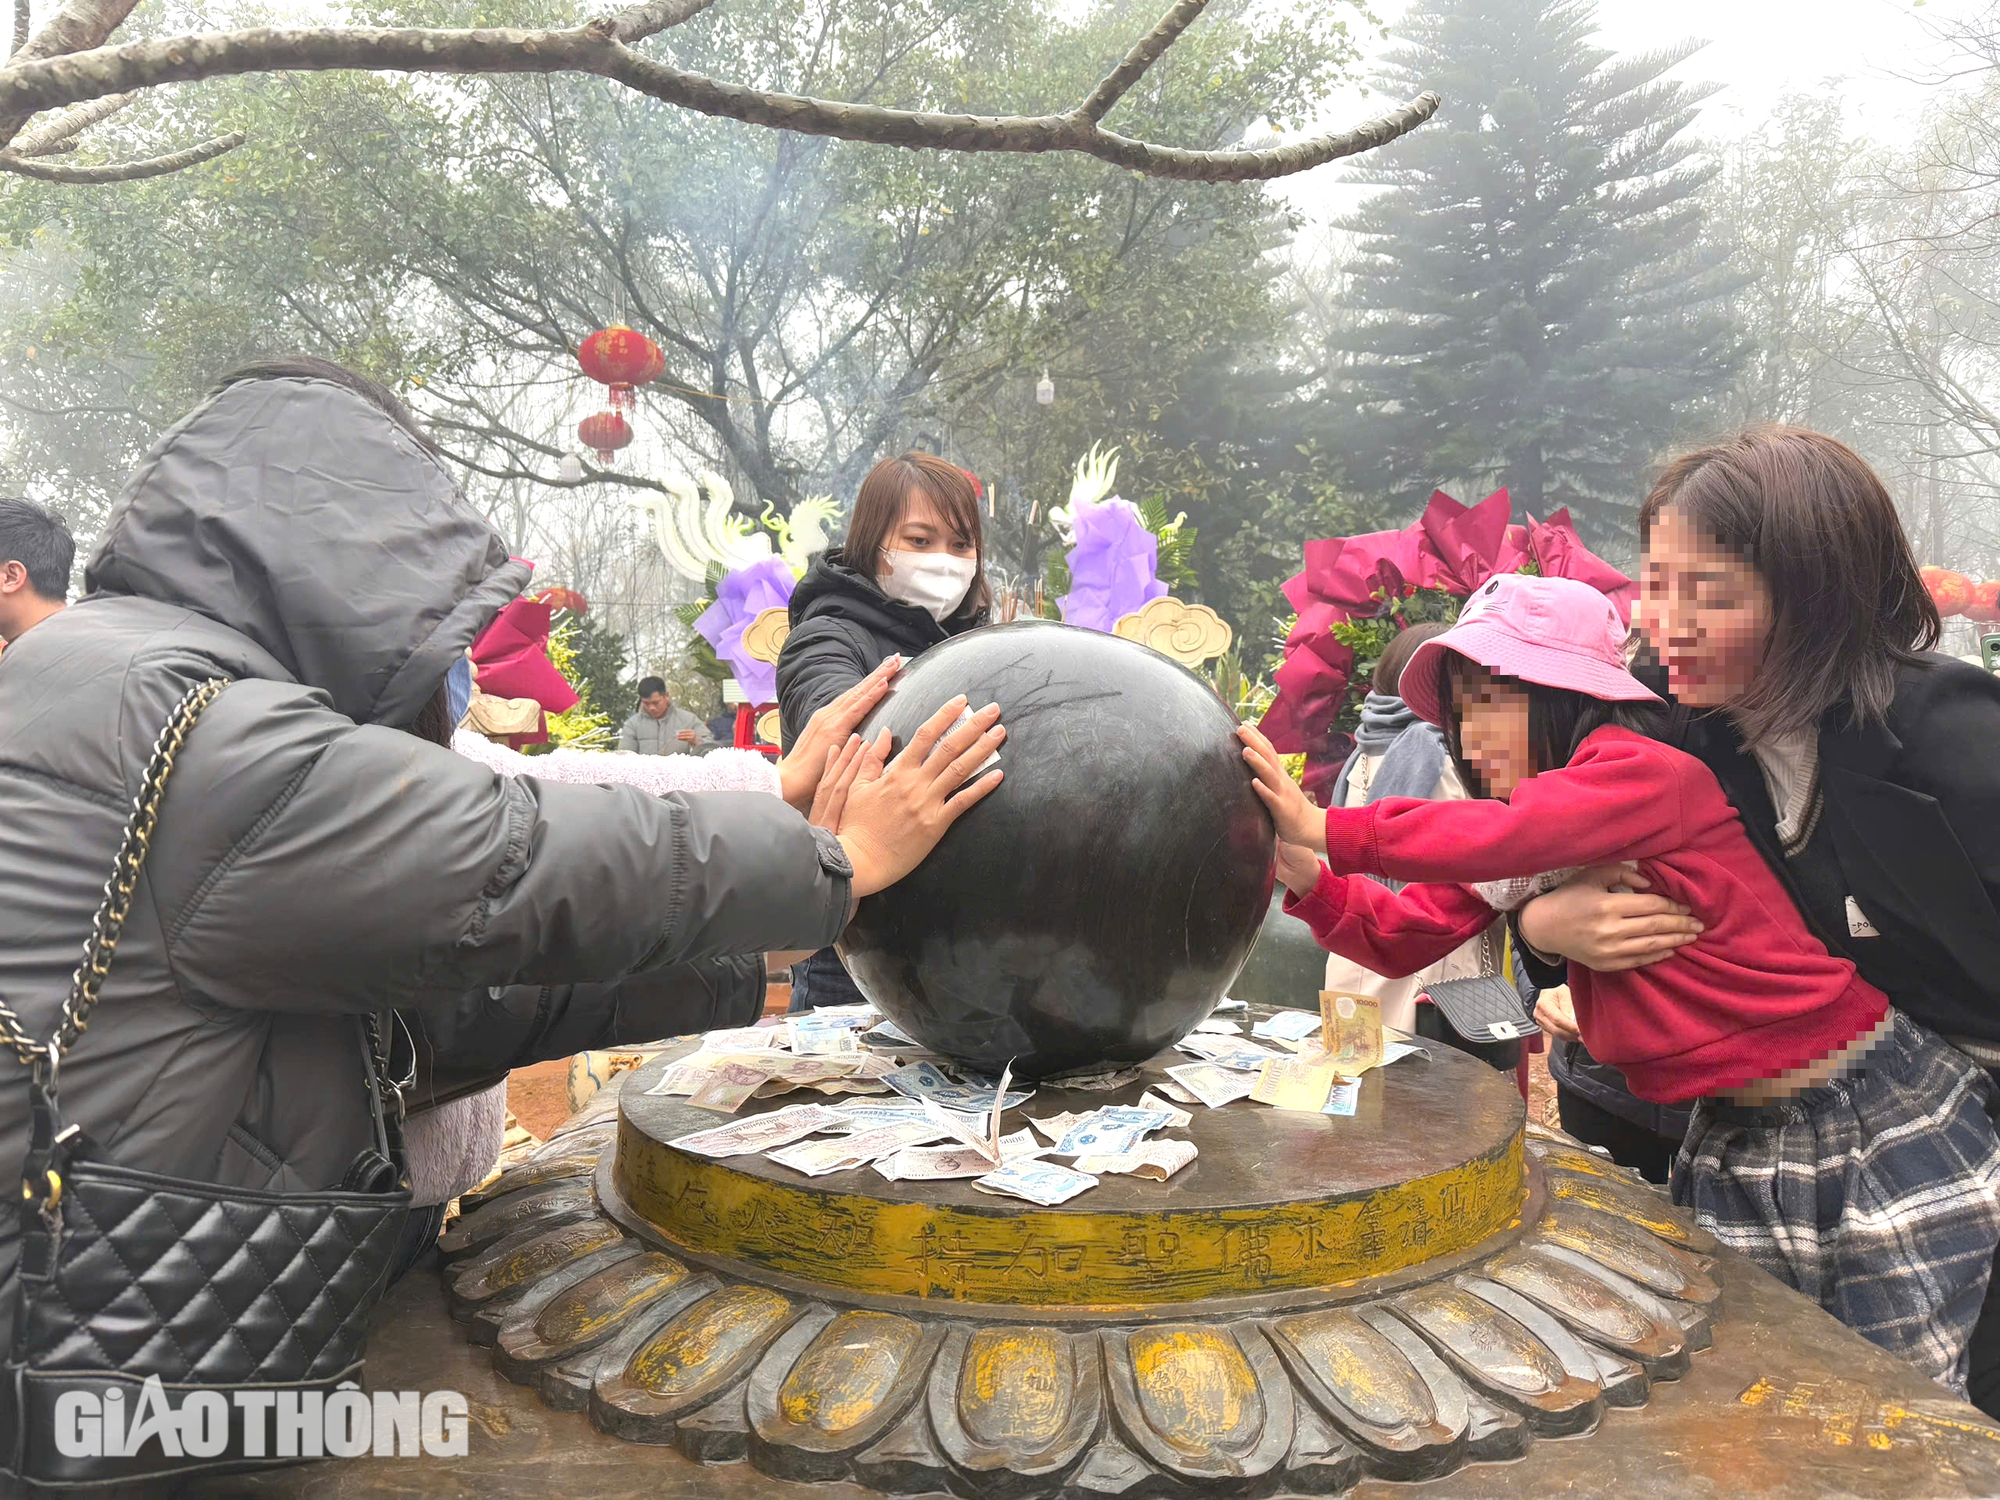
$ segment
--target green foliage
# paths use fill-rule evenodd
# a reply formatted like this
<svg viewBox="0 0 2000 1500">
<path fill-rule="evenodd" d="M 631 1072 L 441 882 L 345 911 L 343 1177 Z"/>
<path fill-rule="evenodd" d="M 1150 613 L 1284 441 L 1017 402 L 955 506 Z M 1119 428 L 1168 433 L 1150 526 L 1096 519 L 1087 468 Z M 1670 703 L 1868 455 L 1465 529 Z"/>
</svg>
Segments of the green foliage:
<svg viewBox="0 0 2000 1500">
<path fill-rule="evenodd" d="M 699 600 L 674 606 L 673 612 L 690 633 L 684 656 L 685 667 L 697 678 L 718 685 L 734 676 L 732 669 L 718 658 L 708 640 L 692 628 L 704 612 L 716 602 L 716 591 L 723 575 L 721 569 L 711 566 L 706 596 Z"/>
<path fill-rule="evenodd" d="M 1330 631 L 1334 638 L 1354 651 L 1353 688 L 1348 703 L 1335 723 L 1337 728 L 1351 731 L 1358 719 L 1360 703 L 1382 655 L 1393 638 L 1412 625 L 1442 621 L 1450 624 L 1456 620 L 1462 601 L 1438 589 L 1418 589 L 1392 602 L 1390 614 L 1334 625 Z"/>
<path fill-rule="evenodd" d="M 1176 596 L 1184 596 L 1198 585 L 1198 580 L 1190 564 L 1198 534 L 1196 528 L 1187 525 L 1185 511 L 1169 520 L 1165 498 L 1155 494 L 1138 503 L 1140 522 L 1158 539 L 1156 575 Z"/>
<path fill-rule="evenodd" d="M 563 672 L 593 712 L 607 717 L 614 725 L 622 719 L 633 690 L 625 680 L 628 651 L 624 640 L 593 615 L 573 616 L 564 613 L 559 617 L 571 663 Z"/>
<path fill-rule="evenodd" d="M 597 666 L 605 660 L 603 643 L 586 638 L 584 620 L 566 615 L 550 633 L 547 649 L 549 660 L 578 693 L 579 702 L 564 713 L 547 717 L 547 724 L 552 746 L 585 749 L 606 747 L 615 735 L 620 718 L 613 718 L 615 699 L 605 702 L 595 701 L 594 690 L 597 686 L 583 668 L 582 651 L 591 646 Z M 618 658 L 622 665 L 623 647 L 618 643 Z"/>
<path fill-rule="evenodd" d="M 922 439 L 1004 486 L 988 523 L 987 554 L 1015 578 L 1042 575 L 1070 463 L 1094 436 L 1178 453 L 1188 411 L 1225 398 L 1268 426 L 1267 387 L 1231 374 L 1285 332 L 1272 277 L 1291 224 L 1261 187 L 1148 180 L 1084 158 L 912 152 L 784 135 L 681 111 L 592 78 L 432 78 L 326 73 L 230 79 L 151 93 L 101 134 L 120 151 L 242 127 L 250 144 L 220 162 L 169 177 L 84 191 L 0 177 L 0 380 L 0 483 L 57 499 L 87 537 L 134 461 L 222 372 L 253 359 L 303 351 L 343 361 L 408 395 L 453 454 L 476 504 L 512 508 L 511 539 L 567 547 L 573 494 L 536 483 L 601 393 L 578 376 L 570 350 L 588 330 L 619 318 L 649 331 L 667 355 L 667 373 L 643 393 L 626 474 L 720 461 L 749 512 L 823 490 L 847 499 L 870 461 Z M 1158 17 L 1138 0 L 1016 7 L 969 0 L 733 0 L 646 44 L 674 66 L 759 86 L 903 107 L 1025 114 L 1079 98 Z M 1353 0 L 1303 8 L 1218 0 L 1107 118 L 1109 128 L 1199 149 L 1230 143 L 1263 120 L 1296 131 L 1353 68 Z M 1128 484 L 1188 526 L 1162 541 L 1162 576 L 1242 623 L 1246 588 L 1296 569 L 1260 552 L 1340 529 L 1317 515 L 1270 522 L 1217 565 L 1205 556 L 1268 508 L 1291 458 L 1255 469 L 1225 455 L 1219 484 Z M 582 0 L 401 0 L 354 13 L 390 25 L 567 25 L 599 14 Z M 213 30 L 259 19 L 243 0 L 166 0 L 139 19 L 168 32 Z M 1037 407 L 1031 387 L 1044 366 L 1059 387 L 1055 406 Z M 692 669 L 714 680 L 728 673 L 697 640 Z M 1043 608 L 1068 588 L 1056 550 Z M 603 580 L 579 564 L 565 570 L 593 596 Z"/>
<path fill-rule="evenodd" d="M 1619 58 L 1592 44 L 1592 10 L 1571 0 L 1417 0 L 1397 26 L 1404 43 L 1386 59 L 1379 85 L 1392 95 L 1427 86 L 1446 100 L 1434 123 L 1365 158 L 1356 179 L 1382 189 L 1342 226 L 1360 239 L 1346 270 L 1353 321 L 1332 338 L 1329 354 L 1344 366 L 1328 403 L 1328 427 L 1348 456 L 1352 481 L 1409 515 L 1439 483 L 1507 485 L 1517 506 L 1541 517 L 1567 504 L 1587 539 L 1622 552 L 1645 469 L 1727 383 L 1740 353 L 1726 298 L 1741 280 L 1704 236 L 1700 193 L 1716 170 L 1686 132 L 1710 87 L 1669 82 L 1666 75 L 1696 50 L 1695 43 Z"/>
</svg>

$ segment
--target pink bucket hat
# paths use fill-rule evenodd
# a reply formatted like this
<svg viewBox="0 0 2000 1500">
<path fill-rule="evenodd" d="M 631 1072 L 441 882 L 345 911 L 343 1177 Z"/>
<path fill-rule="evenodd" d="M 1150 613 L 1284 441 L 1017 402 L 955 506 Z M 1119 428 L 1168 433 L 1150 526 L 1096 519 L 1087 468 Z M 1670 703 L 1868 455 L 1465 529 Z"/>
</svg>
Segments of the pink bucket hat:
<svg viewBox="0 0 2000 1500">
<path fill-rule="evenodd" d="M 1418 646 L 1401 673 L 1400 696 L 1421 719 L 1443 727 L 1437 689 L 1442 653 L 1453 650 L 1498 675 L 1612 701 L 1661 701 L 1626 670 L 1624 647 L 1627 631 L 1610 599 L 1588 584 L 1568 579 L 1509 574 L 1494 577 L 1474 591 L 1451 630 Z"/>
</svg>

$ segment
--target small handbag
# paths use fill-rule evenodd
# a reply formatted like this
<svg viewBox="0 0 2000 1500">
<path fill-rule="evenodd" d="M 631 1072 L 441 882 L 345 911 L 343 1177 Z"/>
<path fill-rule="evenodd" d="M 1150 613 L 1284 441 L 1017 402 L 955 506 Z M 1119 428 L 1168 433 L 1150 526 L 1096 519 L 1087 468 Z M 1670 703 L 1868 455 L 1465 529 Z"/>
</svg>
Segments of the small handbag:
<svg viewBox="0 0 2000 1500">
<path fill-rule="evenodd" d="M 0 1398 L 0 1455 L 11 1475 L 40 1486 L 70 1488 L 171 1478 L 319 1456 L 320 1402 L 342 1382 L 358 1379 L 367 1330 L 408 1215 L 410 1196 L 397 1126 L 401 1098 L 388 1083 L 380 1026 L 372 1017 L 361 1023 L 367 1099 L 376 1134 L 336 1190 L 298 1193 L 223 1187 L 120 1166 L 77 1125 L 62 1122 L 56 1091 L 62 1059 L 86 1032 L 134 894 L 175 756 L 195 720 L 228 684 L 213 678 L 190 690 L 175 708 L 155 745 L 55 1036 L 43 1043 L 28 1036 L 17 1014 L 0 1001 L 0 1035 L 30 1072 L 30 1139 L 24 1167 L 15 1326 Z"/>
<path fill-rule="evenodd" d="M 1533 1036 L 1538 1029 L 1529 1003 L 1502 971 L 1506 964 L 1507 930 L 1504 921 L 1496 921 L 1481 936 L 1481 972 L 1479 976 L 1430 982 L 1422 991 L 1462 1039 L 1481 1046 Z"/>
</svg>

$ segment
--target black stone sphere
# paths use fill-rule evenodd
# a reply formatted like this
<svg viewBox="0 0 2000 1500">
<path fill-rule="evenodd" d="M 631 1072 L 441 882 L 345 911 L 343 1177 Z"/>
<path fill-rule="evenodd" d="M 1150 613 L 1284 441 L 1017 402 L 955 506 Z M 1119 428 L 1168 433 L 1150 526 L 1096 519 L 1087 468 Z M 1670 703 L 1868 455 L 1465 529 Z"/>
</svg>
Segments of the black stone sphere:
<svg viewBox="0 0 2000 1500">
<path fill-rule="evenodd" d="M 1011 1061 L 1017 1076 L 1033 1078 L 1140 1062 L 1177 1041 L 1207 1014 L 1244 964 L 1265 916 L 1273 882 L 1274 831 L 1242 758 L 1233 715 L 1203 679 L 1157 652 L 1106 634 L 1037 621 L 982 628 L 933 647 L 908 667 L 862 729 L 864 737 L 888 726 L 899 752 L 926 718 L 960 692 L 974 709 L 998 702 L 1009 736 L 1000 750 L 1003 784 L 953 826 L 923 864 L 896 886 L 862 900 L 840 948 L 851 975 L 870 1000 L 911 1037 L 951 1059 L 996 1075 Z"/>
</svg>

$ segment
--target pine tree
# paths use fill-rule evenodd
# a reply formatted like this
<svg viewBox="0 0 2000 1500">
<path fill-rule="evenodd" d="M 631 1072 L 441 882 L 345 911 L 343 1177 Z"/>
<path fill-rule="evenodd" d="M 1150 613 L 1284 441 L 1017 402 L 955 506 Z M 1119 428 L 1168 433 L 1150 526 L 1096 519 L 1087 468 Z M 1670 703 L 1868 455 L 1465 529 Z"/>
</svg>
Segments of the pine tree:
<svg viewBox="0 0 2000 1500">
<path fill-rule="evenodd" d="M 1355 180 L 1382 187 L 1342 227 L 1357 238 L 1349 273 L 1355 324 L 1336 335 L 1328 392 L 1335 437 L 1357 486 L 1402 511 L 1415 509 L 1438 483 L 1507 485 L 1519 510 L 1543 516 L 1567 504 L 1590 540 L 1622 552 L 1650 460 L 1684 434 L 1690 417 L 1726 383 L 1739 356 L 1726 299 L 1738 284 L 1713 236 L 1704 236 L 1700 191 L 1716 170 L 1687 130 L 1710 88 L 1664 80 L 1699 44 L 1619 58 L 1591 44 L 1596 12 L 1586 0 L 1416 0 L 1378 79 L 1383 89 L 1437 88 L 1446 103 L 1433 123 L 1374 155 Z"/>
</svg>

